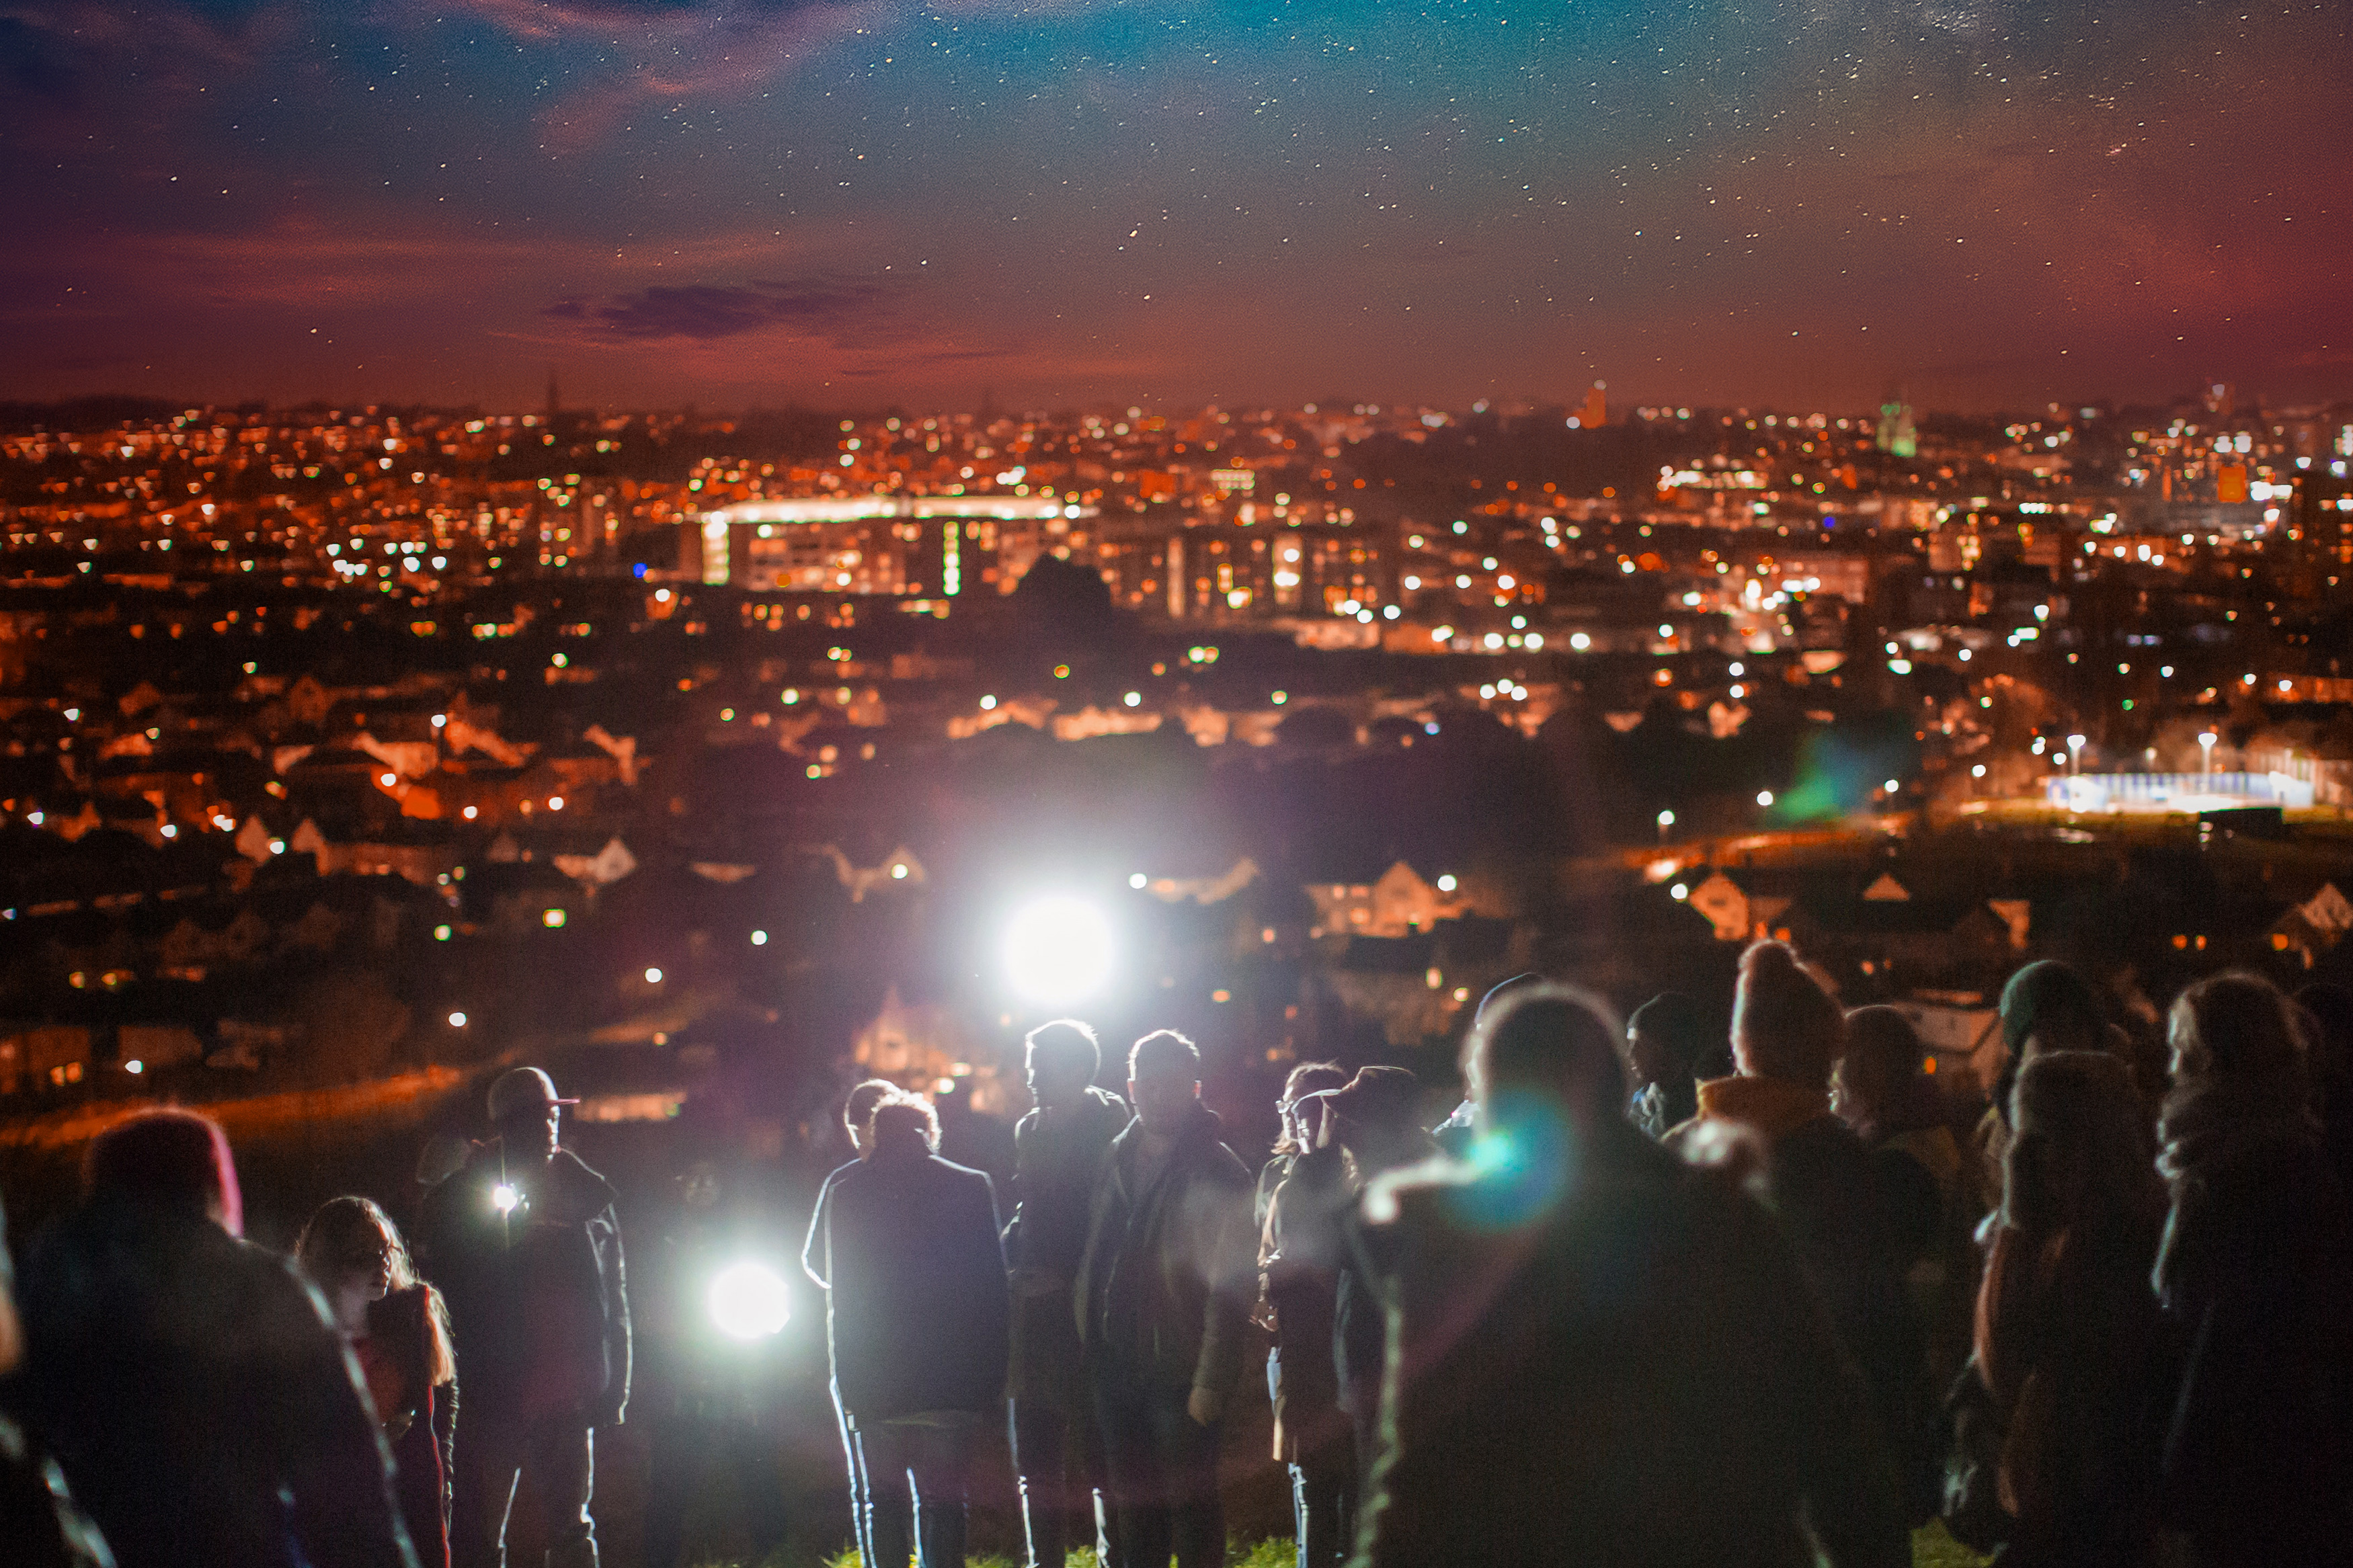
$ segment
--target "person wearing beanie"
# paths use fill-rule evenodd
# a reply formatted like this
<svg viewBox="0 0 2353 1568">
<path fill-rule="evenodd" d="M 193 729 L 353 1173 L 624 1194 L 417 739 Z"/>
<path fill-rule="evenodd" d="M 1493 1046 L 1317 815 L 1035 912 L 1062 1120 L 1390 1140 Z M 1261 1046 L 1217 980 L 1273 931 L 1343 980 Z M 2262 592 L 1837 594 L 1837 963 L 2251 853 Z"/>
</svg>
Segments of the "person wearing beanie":
<svg viewBox="0 0 2353 1568">
<path fill-rule="evenodd" d="M 2015 1078 L 2004 1205 L 1995 1217 L 1974 1322 L 1975 1369 L 2003 1423 L 1997 1489 L 2008 1537 L 2001 1561 L 2026 1568 L 2147 1563 L 2155 1530 L 2155 1450 L 2149 1417 L 2161 1380 L 2160 1323 L 2146 1275 L 2163 1218 L 2164 1198 L 2129 1074 L 2105 1052 L 2065 1051 L 2033 1055 Z"/>
<path fill-rule="evenodd" d="M 1594 996 L 1550 983 L 1522 990 L 1475 1027 L 1463 1051 L 1479 1138 L 1466 1160 L 1430 1160 L 1376 1179 L 1366 1194 L 1353 1237 L 1381 1290 L 1391 1350 L 1355 1561 L 1369 1568 L 1546 1568 L 1570 1562 L 1581 1568 L 1902 1568 L 1911 1547 L 1863 1389 L 1778 1226 L 1749 1197 L 1682 1162 L 1627 1122 L 1620 1027 Z"/>
<path fill-rule="evenodd" d="M 1989 1103 L 1972 1137 L 1978 1159 L 1978 1181 L 1986 1208 L 2000 1207 L 2013 1081 L 2025 1059 L 2045 1051 L 2107 1051 L 2126 1061 L 2147 1121 L 2153 1129 L 2158 1101 L 2163 1093 L 2161 1064 L 2139 1058 L 2128 1037 L 2113 1024 L 2096 986 L 2076 968 L 2059 960 L 2040 960 L 2020 968 L 2005 983 L 1998 1005 L 2005 1050 L 2004 1062 L 1991 1091 Z"/>
<path fill-rule="evenodd" d="M 2163 1493 L 2169 1521 L 2188 1534 L 2200 1565 L 2341 1563 L 2353 1529 L 2353 1413 L 2345 1395 L 2353 1379 L 2353 1218 L 2312 1116 L 2304 1017 L 2269 981 L 2247 973 L 2226 973 L 2192 984 L 2175 1004 L 2168 1017 L 2174 1082 L 2159 1122 L 2159 1164 L 2172 1200 L 2153 1278 L 2159 1304 L 2189 1353 L 2169 1405 L 2173 1418 L 2164 1444 Z"/>
<path fill-rule="evenodd" d="M 1931 1385 L 1924 1331 L 1906 1291 L 1880 1181 L 1868 1149 L 1830 1110 L 1830 1079 L 1845 1044 L 1845 1016 L 1825 984 L 1786 942 L 1761 940 L 1742 955 L 1731 1024 L 1736 1074 L 1698 1085 L 1699 1114 L 1671 1137 L 1679 1151 L 1703 1147 L 1711 1124 L 1746 1134 L 1762 1146 L 1764 1191 L 1820 1294 L 1842 1341 L 1864 1373 L 1878 1419 L 1902 1469 L 1915 1518 L 1931 1510 L 1936 1489 Z"/>
<path fill-rule="evenodd" d="M 1948 1123 L 1947 1108 L 1929 1070 L 1934 1065 L 1910 1020 L 1894 1007 L 1872 1005 L 1847 1014 L 1847 1047 L 1832 1076 L 1832 1109 L 1873 1153 L 1899 1262 L 1905 1267 L 1906 1286 L 1927 1338 L 1932 1386 L 1947 1387 L 1968 1353 L 1971 1315 L 1977 1293 L 1978 1256 L 1973 1237 L 1982 1215 L 1964 1150 Z"/>
</svg>

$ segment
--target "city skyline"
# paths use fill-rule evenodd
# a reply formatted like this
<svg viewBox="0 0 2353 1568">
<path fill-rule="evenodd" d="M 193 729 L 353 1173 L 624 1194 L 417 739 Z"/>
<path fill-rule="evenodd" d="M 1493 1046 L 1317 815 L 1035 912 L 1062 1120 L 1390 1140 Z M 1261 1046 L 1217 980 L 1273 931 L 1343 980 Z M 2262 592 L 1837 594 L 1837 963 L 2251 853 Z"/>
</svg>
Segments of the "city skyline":
<svg viewBox="0 0 2353 1568">
<path fill-rule="evenodd" d="M 0 110 L 5 198 L 29 237 L 0 256 L 0 397 L 38 400 L 108 392 L 232 402 L 534 405 L 552 364 L 577 405 L 1286 405 L 1324 398 L 1573 404 L 1599 378 L 1612 401 L 1863 408 L 1899 390 L 1924 409 L 2160 401 L 2214 381 L 2290 405 L 2344 396 L 2353 359 L 2336 263 L 2353 230 L 2332 148 L 2347 142 L 2346 27 L 2320 6 L 2247 16 L 2215 6 L 1814 5 L 1803 16 L 1328 5 L 1146 17 L 1126 6 L 462 3 L 345 15 L 287 5 L 174 4 L 131 20 L 63 3 L 17 6 L 5 30 L 18 89 Z"/>
</svg>

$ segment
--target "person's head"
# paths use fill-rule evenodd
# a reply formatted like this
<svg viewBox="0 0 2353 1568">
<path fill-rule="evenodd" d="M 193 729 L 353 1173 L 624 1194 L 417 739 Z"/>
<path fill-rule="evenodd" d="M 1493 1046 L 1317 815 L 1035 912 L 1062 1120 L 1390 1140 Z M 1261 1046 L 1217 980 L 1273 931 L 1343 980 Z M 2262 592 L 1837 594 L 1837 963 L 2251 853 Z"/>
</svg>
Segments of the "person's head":
<svg viewBox="0 0 2353 1568">
<path fill-rule="evenodd" d="M 1079 1102 L 1101 1068 L 1101 1046 L 1093 1028 L 1081 1020 L 1063 1018 L 1045 1023 L 1029 1032 L 1025 1038 L 1028 1088 L 1040 1110 L 1058 1110 Z"/>
<path fill-rule="evenodd" d="M 2123 1214 L 2163 1202 L 2142 1107 L 2125 1063 L 2105 1051 L 2038 1052 L 2022 1064 L 2012 1089 L 2011 1122 L 2015 1131 L 2005 1156 L 2004 1221 L 2036 1236 L 2047 1236 L 2087 1219 Z"/>
<path fill-rule="evenodd" d="M 1833 1074 L 1833 1110 L 1848 1126 L 1867 1136 L 1904 1131 L 1932 1124 L 1939 1116 L 1934 1080 L 1927 1074 L 1927 1053 L 1910 1020 L 1894 1006 L 1868 1005 L 1846 1013 L 1846 1047 Z"/>
<path fill-rule="evenodd" d="M 1491 1128 L 1513 1118 L 1519 1104 L 1542 1104 L 1558 1107 L 1571 1121 L 1591 1123 L 1617 1116 L 1625 1093 L 1625 1076 L 1619 1048 L 1620 1026 L 1604 1002 L 1577 987 L 1542 980 L 1520 989 L 1475 1024 L 1465 1042 L 1461 1064 L 1482 1127 Z"/>
<path fill-rule="evenodd" d="M 941 1135 L 936 1111 L 931 1102 L 913 1093 L 896 1090 L 875 1104 L 869 1119 L 866 1141 L 872 1158 L 879 1161 L 923 1156 L 936 1152 Z"/>
<path fill-rule="evenodd" d="M 1762 941 L 1753 943 L 1742 955 L 1732 1019 L 1732 1042 L 1736 1068 L 1744 1076 L 1771 1078 L 1824 1089 L 1844 1043 L 1845 1017 L 1824 982 L 1784 942 Z"/>
<path fill-rule="evenodd" d="M 1131 1049 L 1129 1069 L 1129 1097 L 1136 1116 L 1146 1133 L 1166 1136 L 1182 1128 L 1194 1110 L 1200 1087 L 1200 1055 L 1194 1043 L 1179 1032 L 1163 1029 L 1142 1037 Z"/>
<path fill-rule="evenodd" d="M 2027 965 L 2013 973 L 2004 986 L 1998 1005 L 2005 1044 L 2013 1061 L 2041 1051 L 2109 1049 L 2108 1022 L 2097 991 L 2080 971 L 2058 960 L 2042 960 Z"/>
<path fill-rule="evenodd" d="M 869 1079 L 853 1087 L 846 1100 L 843 1113 L 844 1126 L 853 1151 L 861 1156 L 869 1152 L 868 1131 L 875 1109 L 887 1099 L 902 1093 L 897 1085 L 884 1079 Z"/>
<path fill-rule="evenodd" d="M 192 1110 L 172 1109 L 142 1111 L 113 1125 L 92 1141 L 84 1161 L 84 1190 L 89 1198 L 121 1200 L 198 1211 L 233 1237 L 242 1235 L 242 1201 L 233 1158 L 225 1134 L 216 1122 Z"/>
<path fill-rule="evenodd" d="M 1282 1133 L 1273 1152 L 1279 1155 L 1301 1153 L 1314 1146 L 1314 1130 L 1304 1125 L 1303 1120 L 1303 1102 L 1312 1096 L 1339 1089 L 1348 1081 L 1348 1074 L 1333 1061 L 1298 1063 L 1288 1074 L 1276 1109 L 1282 1120 Z"/>
<path fill-rule="evenodd" d="M 1369 1066 L 1360 1070 L 1344 1088 L 1318 1096 L 1324 1110 L 1330 1141 L 1338 1142 L 1357 1161 L 1360 1171 L 1409 1157 L 1430 1142 L 1419 1116 L 1421 1099 L 1419 1080 L 1409 1070 L 1398 1067 Z"/>
<path fill-rule="evenodd" d="M 1724 1031 L 1697 1000 L 1683 993 L 1671 991 L 1653 997 L 1635 1009 L 1627 1021 L 1626 1057 L 1629 1072 L 1637 1088 L 1700 1077 L 1704 1062 L 1724 1047 Z"/>
<path fill-rule="evenodd" d="M 365 1197 L 348 1195 L 330 1200 L 312 1215 L 298 1238 L 294 1255 L 307 1275 L 326 1298 L 340 1324 L 353 1330 L 364 1317 L 366 1304 L 415 1282 L 415 1271 L 393 1222 L 377 1205 Z"/>
<path fill-rule="evenodd" d="M 510 1159 L 552 1160 L 558 1147 L 563 1106 L 576 1104 L 576 1100 L 558 1097 L 550 1075 L 536 1067 L 517 1067 L 501 1075 L 492 1084 L 488 1098 L 488 1113 Z"/>
<path fill-rule="evenodd" d="M 706 1213 L 717 1206 L 723 1189 L 723 1182 L 716 1163 L 707 1159 L 698 1159 L 691 1163 L 678 1177 L 677 1184 L 680 1200 L 683 1207 L 692 1213 Z"/>
<path fill-rule="evenodd" d="M 2270 981 L 2245 972 L 2227 972 L 2193 984 L 2176 1000 L 2168 1018 L 2172 1076 L 2177 1084 L 2197 1080 L 2225 1082 L 2251 1089 L 2277 1090 L 2301 1097 L 2306 1081 L 2305 1024 L 2295 1005 Z"/>
<path fill-rule="evenodd" d="M 1542 976 L 1533 972 L 1523 972 L 1508 977 L 1491 987 L 1483 994 L 1474 1012 L 1472 1027 L 1474 1031 L 1496 1013 L 1507 1000 L 1522 992 L 1545 984 Z"/>
</svg>

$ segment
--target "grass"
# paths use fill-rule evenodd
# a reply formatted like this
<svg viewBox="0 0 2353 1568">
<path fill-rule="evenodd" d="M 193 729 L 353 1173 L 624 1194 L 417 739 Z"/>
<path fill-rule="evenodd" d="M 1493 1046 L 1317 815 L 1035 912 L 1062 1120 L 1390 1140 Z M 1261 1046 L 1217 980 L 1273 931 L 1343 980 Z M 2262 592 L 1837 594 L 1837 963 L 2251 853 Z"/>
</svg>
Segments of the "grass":
<svg viewBox="0 0 2353 1568">
<path fill-rule="evenodd" d="M 1989 1560 L 1953 1541 L 1940 1523 L 1933 1522 L 1914 1533 L 1913 1558 L 1915 1568 L 1983 1568 Z M 1229 1547 L 1229 1568 L 1293 1568 L 1296 1562 L 1294 1543 L 1288 1538 L 1269 1538 L 1248 1549 Z M 1099 1568 L 1096 1553 L 1090 1548 L 1071 1552 L 1066 1568 Z M 970 1560 L 972 1568 L 1023 1568 L 1022 1564 L 1009 1558 L 992 1556 Z M 825 1568 L 863 1568 L 858 1552 L 853 1550 L 828 1561 Z"/>
</svg>

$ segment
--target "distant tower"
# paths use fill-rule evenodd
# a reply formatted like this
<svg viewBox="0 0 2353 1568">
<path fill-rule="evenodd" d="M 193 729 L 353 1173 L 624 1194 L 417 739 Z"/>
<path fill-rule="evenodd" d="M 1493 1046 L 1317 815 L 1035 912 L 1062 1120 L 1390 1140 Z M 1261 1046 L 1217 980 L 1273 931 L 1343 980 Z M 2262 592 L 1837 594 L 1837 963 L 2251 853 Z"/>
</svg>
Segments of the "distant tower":
<svg viewBox="0 0 2353 1568">
<path fill-rule="evenodd" d="M 1597 380 L 1590 385 L 1581 405 L 1569 417 L 1567 422 L 1570 428 L 1597 429 L 1607 424 L 1606 383 Z"/>
<path fill-rule="evenodd" d="M 544 413 L 547 420 L 552 423 L 558 415 L 560 408 L 559 388 L 554 369 L 551 364 L 548 374 Z"/>
<path fill-rule="evenodd" d="M 1917 456 L 1917 436 L 1912 410 L 1899 396 L 1895 399 L 1883 404 L 1875 443 L 1880 450 L 1900 458 L 1912 458 Z"/>
</svg>

